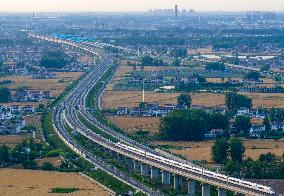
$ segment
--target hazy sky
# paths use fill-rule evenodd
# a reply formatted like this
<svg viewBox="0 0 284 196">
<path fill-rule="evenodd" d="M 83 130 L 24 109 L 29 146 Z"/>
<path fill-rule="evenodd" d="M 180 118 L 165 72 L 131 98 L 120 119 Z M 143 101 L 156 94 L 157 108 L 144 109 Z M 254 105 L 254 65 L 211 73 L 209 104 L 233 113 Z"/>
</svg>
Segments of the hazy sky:
<svg viewBox="0 0 284 196">
<path fill-rule="evenodd" d="M 34 12 L 41 11 L 105 11 L 144 11 L 149 9 L 162 8 L 172 8 L 174 4 L 178 4 L 181 9 L 194 9 L 198 11 L 246 11 L 250 10 L 273 11 L 284 11 L 284 0 L 0 0 L 0 12 L 15 11 L 36 11 Z"/>
</svg>

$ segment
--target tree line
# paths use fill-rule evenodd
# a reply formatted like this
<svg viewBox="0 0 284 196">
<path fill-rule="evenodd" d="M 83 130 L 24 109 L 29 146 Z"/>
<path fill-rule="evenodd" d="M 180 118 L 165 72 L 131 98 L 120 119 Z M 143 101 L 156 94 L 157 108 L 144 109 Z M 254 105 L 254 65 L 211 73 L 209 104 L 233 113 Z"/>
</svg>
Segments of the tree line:
<svg viewBox="0 0 284 196">
<path fill-rule="evenodd" d="M 254 160 L 249 157 L 245 159 L 245 153 L 246 149 L 243 143 L 240 139 L 236 138 L 226 139 L 228 138 L 222 138 L 216 140 L 213 145 L 211 151 L 212 160 L 216 163 L 220 164 L 224 164 L 224 170 L 227 174 L 235 176 L 242 178 L 259 179 L 284 179 L 284 152 L 282 156 L 283 157 L 279 157 L 274 154 L 269 152 L 264 154 L 261 154 L 257 160 Z"/>
<path fill-rule="evenodd" d="M 30 140 L 25 140 L 22 142 L 18 144 L 13 148 L 9 148 L 8 146 L 4 145 L 0 146 L 0 167 L 4 167 L 15 164 L 22 164 L 22 166 L 26 169 L 30 169 L 34 170 L 38 169 L 49 170 L 54 170 L 56 169 L 52 164 L 48 162 L 44 162 L 42 166 L 40 167 L 35 160 L 35 159 L 47 157 L 55 157 L 59 156 L 60 152 L 60 151 L 56 150 L 52 150 L 52 149 L 40 143 L 36 143 L 33 139 L 28 139 Z M 69 164 L 67 162 L 63 161 L 62 162 L 62 163 L 58 169 L 60 170 L 64 170 L 64 171 L 69 168 L 71 168 Z"/>
<path fill-rule="evenodd" d="M 64 67 L 67 63 L 66 58 L 64 52 L 60 51 L 46 51 L 43 55 L 41 61 L 40 60 L 40 65 L 46 68 L 59 68 L 59 69 Z"/>
<path fill-rule="evenodd" d="M 226 129 L 228 126 L 229 120 L 227 116 L 220 113 L 209 114 L 204 111 L 200 110 L 177 110 L 166 116 L 161 119 L 160 128 L 160 137 L 164 139 L 176 141 L 200 141 L 204 139 L 204 134 L 208 132 L 209 130 L 214 129 Z"/>
</svg>

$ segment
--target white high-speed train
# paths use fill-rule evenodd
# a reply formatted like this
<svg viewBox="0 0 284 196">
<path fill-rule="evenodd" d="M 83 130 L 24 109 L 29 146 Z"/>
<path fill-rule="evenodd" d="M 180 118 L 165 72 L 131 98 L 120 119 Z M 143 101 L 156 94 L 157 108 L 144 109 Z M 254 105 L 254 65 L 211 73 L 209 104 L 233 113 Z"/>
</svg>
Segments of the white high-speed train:
<svg viewBox="0 0 284 196">
<path fill-rule="evenodd" d="M 119 142 L 115 145 L 126 150 L 142 156 L 144 156 L 151 159 L 155 159 L 155 161 L 157 161 L 177 167 L 197 174 L 216 179 L 224 182 L 228 184 L 232 184 L 252 189 L 272 195 L 275 195 L 275 192 L 269 187 L 258 184 L 243 180 L 216 173 L 193 165 L 184 164 L 177 161 L 162 157 L 131 146 Z"/>
</svg>

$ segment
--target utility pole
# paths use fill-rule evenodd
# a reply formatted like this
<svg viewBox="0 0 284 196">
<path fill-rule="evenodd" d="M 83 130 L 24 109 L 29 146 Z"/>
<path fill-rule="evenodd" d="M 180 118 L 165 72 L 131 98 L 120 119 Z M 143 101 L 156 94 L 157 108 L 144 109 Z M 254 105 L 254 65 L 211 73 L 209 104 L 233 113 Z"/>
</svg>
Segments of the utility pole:
<svg viewBox="0 0 284 196">
<path fill-rule="evenodd" d="M 178 5 L 175 5 L 175 16 L 177 19 L 178 15 Z"/>
<path fill-rule="evenodd" d="M 143 79 L 143 84 L 142 97 L 142 102 L 145 103 L 145 91 L 144 87 L 145 79 Z"/>
</svg>

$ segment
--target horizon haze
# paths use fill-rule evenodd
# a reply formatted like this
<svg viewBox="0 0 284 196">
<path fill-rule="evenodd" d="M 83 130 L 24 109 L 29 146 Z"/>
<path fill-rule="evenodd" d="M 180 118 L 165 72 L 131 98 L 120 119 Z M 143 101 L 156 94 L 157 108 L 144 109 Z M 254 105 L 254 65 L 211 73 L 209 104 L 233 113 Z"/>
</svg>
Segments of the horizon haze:
<svg viewBox="0 0 284 196">
<path fill-rule="evenodd" d="M 146 11 L 150 9 L 172 9 L 176 3 L 179 7 L 179 9 L 194 9 L 197 11 L 230 11 L 234 12 L 245 11 L 284 11 L 284 0 L 274 0 L 270 1 L 264 0 L 216 0 L 169 0 L 142 0 L 119 0 L 121 1 L 113 0 L 62 0 L 14 0 L 4 1 L 2 0 L 0 12 L 141 12 Z"/>
</svg>

